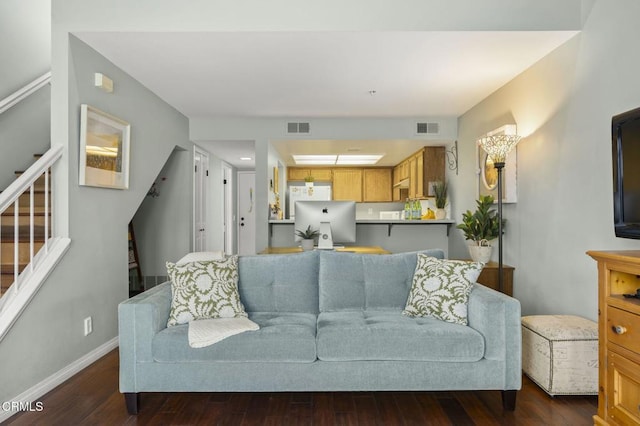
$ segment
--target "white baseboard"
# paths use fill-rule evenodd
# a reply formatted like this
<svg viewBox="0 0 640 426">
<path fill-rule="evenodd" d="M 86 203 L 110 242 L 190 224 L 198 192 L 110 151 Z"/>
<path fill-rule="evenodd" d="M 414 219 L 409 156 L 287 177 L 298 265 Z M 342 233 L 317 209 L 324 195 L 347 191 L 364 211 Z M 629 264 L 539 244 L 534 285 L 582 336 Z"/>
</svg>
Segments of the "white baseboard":
<svg viewBox="0 0 640 426">
<path fill-rule="evenodd" d="M 9 399 L 13 402 L 31 402 L 35 403 L 38 399 L 93 363 L 114 349 L 118 347 L 118 335 L 92 351 L 65 367 L 16 397 Z M 0 424 L 16 414 L 20 411 L 7 411 L 0 405 Z"/>
</svg>

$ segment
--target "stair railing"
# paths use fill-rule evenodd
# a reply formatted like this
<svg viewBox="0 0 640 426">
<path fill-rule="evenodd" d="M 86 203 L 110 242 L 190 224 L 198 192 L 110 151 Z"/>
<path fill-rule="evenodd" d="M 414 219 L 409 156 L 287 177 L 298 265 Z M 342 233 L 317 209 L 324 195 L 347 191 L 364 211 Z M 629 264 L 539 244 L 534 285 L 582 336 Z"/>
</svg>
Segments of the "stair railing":
<svg viewBox="0 0 640 426">
<path fill-rule="evenodd" d="M 0 298 L 0 341 L 1 341 L 49 275 L 64 256 L 70 245 L 70 238 L 58 236 L 53 228 L 51 238 L 48 223 L 55 223 L 51 220 L 55 214 L 51 209 L 51 198 L 49 192 L 55 196 L 55 187 L 51 185 L 50 178 L 52 167 L 61 158 L 63 151 L 63 146 L 54 146 L 20 176 L 4 191 L 0 195 L 0 215 L 13 205 L 14 211 L 12 215 L 8 215 L 9 220 L 13 217 L 13 281 L 6 292 Z M 45 187 L 45 228 L 44 243 L 36 253 L 34 241 L 34 192 L 35 182 L 44 175 Z M 20 196 L 28 192 L 29 196 L 29 249 L 28 262 L 20 272 L 19 245 L 19 218 Z"/>
<path fill-rule="evenodd" d="M 0 101 L 0 114 L 4 113 L 7 110 L 32 94 L 38 90 L 43 87 L 51 81 L 51 72 L 49 71 L 40 77 L 36 79 L 32 82 L 26 85 L 12 94 Z"/>
<path fill-rule="evenodd" d="M 10 287 L 0 298 L 0 313 L 5 306 L 7 297 L 15 297 L 21 290 L 21 279 L 25 276 L 33 273 L 39 266 L 39 262 L 46 258 L 50 248 L 49 229 L 50 215 L 52 219 L 50 191 L 51 186 L 50 179 L 50 171 L 52 166 L 62 157 L 63 148 L 60 144 L 51 148 L 4 190 L 0 195 L 0 216 L 13 205 L 13 272 L 14 280 Z M 29 258 L 24 269 L 20 272 L 19 239 L 20 196 L 29 192 Z M 36 181 L 44 175 L 44 245 L 37 254 L 35 251 L 34 235 L 35 224 L 34 217 L 35 209 L 34 194 Z M 2 264 L 2 253 L 0 249 L 0 264 Z M 0 241 L 2 237 L 2 227 L 0 227 Z"/>
<path fill-rule="evenodd" d="M 0 241 L 2 241 L 2 221 L 10 215 L 4 216 L 5 211 L 13 205 L 13 281 L 4 294 L 0 288 L 0 342 L 24 309 L 69 248 L 71 239 L 55 235 L 55 229 L 50 230 L 50 225 L 53 221 L 50 193 L 53 194 L 50 178 L 53 165 L 62 157 L 63 146 L 53 146 L 0 194 Z M 51 72 L 48 72 L 0 101 L 0 115 L 51 82 Z M 29 195 L 29 247 L 28 262 L 21 271 L 20 252 L 20 197 L 28 191 Z M 44 175 L 44 243 L 36 253 L 35 234 L 35 182 Z M 0 268 L 2 268 L 2 250 L 0 246 Z"/>
</svg>

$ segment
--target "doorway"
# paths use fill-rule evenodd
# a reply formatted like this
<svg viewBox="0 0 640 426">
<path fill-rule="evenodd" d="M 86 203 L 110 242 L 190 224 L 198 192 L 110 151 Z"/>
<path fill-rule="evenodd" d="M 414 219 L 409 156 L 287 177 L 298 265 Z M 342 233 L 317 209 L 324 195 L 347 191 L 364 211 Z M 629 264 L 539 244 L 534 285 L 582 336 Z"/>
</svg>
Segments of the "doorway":
<svg viewBox="0 0 640 426">
<path fill-rule="evenodd" d="M 207 182 L 209 163 L 209 157 L 207 153 L 197 147 L 194 147 L 194 191 L 193 246 L 193 251 L 207 251 L 207 234 L 206 230 L 207 226 Z"/>
<path fill-rule="evenodd" d="M 222 202 L 223 210 L 223 230 L 224 252 L 228 255 L 235 253 L 234 243 L 235 233 L 235 220 L 233 196 L 233 172 L 232 167 L 228 164 L 223 162 L 221 167 L 223 187 L 223 198 Z"/>
<path fill-rule="evenodd" d="M 237 174 L 238 183 L 237 188 L 239 225 L 238 228 L 238 255 L 250 255 L 256 253 L 255 244 L 256 235 L 255 216 L 255 171 L 239 171 Z"/>
</svg>

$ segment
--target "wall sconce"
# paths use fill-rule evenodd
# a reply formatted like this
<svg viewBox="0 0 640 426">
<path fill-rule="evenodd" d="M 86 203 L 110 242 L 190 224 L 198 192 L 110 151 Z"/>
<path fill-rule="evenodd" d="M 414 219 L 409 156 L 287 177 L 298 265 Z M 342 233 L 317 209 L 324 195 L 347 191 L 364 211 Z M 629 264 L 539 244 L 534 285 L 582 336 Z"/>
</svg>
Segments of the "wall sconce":
<svg viewBox="0 0 640 426">
<path fill-rule="evenodd" d="M 457 140 L 456 140 L 453 145 L 450 149 L 445 151 L 449 170 L 455 170 L 457 176 L 458 174 L 458 144 Z"/>
<path fill-rule="evenodd" d="M 94 86 L 99 88 L 103 90 L 104 92 L 108 93 L 112 93 L 113 91 L 113 81 L 105 75 L 101 73 L 94 73 Z"/>
<path fill-rule="evenodd" d="M 507 155 L 516 145 L 522 138 L 515 133 L 515 125 L 513 129 L 507 133 L 507 128 L 504 132 L 496 133 L 490 133 L 486 136 L 479 139 L 478 143 L 487 153 L 492 161 L 497 172 L 498 208 L 499 231 L 498 240 L 499 258 L 498 267 L 498 287 L 501 292 L 504 290 L 503 277 L 502 222 L 502 205 L 503 201 L 502 190 L 502 169 L 504 168 Z"/>
</svg>

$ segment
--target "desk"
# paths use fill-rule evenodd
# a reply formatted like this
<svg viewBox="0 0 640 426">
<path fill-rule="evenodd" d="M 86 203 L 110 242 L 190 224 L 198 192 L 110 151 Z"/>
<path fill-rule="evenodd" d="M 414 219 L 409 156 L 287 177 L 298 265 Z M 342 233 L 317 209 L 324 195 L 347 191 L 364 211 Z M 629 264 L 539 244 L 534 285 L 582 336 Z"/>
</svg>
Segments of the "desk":
<svg viewBox="0 0 640 426">
<path fill-rule="evenodd" d="M 490 261 L 486 264 L 477 280 L 477 282 L 495 290 L 499 292 L 498 285 L 498 273 L 499 271 L 497 262 Z M 513 294 L 513 275 L 514 267 L 503 264 L 503 287 L 504 285 L 503 293 L 512 296 Z"/>
<path fill-rule="evenodd" d="M 338 252 L 352 252 L 362 254 L 390 254 L 390 252 L 378 246 L 346 246 L 344 247 L 336 248 L 335 251 Z M 287 254 L 292 253 L 303 252 L 302 247 L 268 247 L 257 254 Z"/>
</svg>

